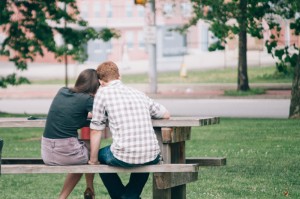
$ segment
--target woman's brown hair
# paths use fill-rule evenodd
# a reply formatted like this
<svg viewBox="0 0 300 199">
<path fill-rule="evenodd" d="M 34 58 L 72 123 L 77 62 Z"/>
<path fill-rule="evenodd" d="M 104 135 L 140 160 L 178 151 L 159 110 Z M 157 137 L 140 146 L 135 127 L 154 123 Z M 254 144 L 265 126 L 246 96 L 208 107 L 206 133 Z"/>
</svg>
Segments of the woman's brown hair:
<svg viewBox="0 0 300 199">
<path fill-rule="evenodd" d="M 71 88 L 72 91 L 78 93 L 86 93 L 91 95 L 95 95 L 100 85 L 98 76 L 96 70 L 92 69 L 86 69 L 80 73 L 76 81 L 74 88 Z"/>
</svg>

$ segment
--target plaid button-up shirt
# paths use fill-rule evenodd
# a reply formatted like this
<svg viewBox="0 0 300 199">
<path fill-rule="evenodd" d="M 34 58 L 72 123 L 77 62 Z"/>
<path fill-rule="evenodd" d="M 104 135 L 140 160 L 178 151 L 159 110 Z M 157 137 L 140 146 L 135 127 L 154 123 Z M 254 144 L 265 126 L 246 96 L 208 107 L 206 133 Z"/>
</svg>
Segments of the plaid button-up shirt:
<svg viewBox="0 0 300 199">
<path fill-rule="evenodd" d="M 111 147 L 111 151 L 116 158 L 124 162 L 132 164 L 142 164 L 153 160 L 159 155 L 160 151 L 157 139 L 152 126 L 151 118 L 162 118 L 165 112 L 167 111 L 165 107 L 155 102 L 143 93 L 135 89 L 126 86 L 119 80 L 114 80 L 104 87 L 100 87 L 95 97 L 93 109 L 93 117 L 89 128 L 97 130 L 104 130 L 107 119 L 109 122 L 109 126 L 112 136 L 113 141 Z"/>
</svg>

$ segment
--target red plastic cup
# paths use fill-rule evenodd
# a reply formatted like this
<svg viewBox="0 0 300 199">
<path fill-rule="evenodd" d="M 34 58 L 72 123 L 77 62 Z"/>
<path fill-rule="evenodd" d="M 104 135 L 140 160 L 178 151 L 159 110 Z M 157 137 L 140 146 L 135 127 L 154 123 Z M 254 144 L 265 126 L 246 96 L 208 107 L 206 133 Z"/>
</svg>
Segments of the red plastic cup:
<svg viewBox="0 0 300 199">
<path fill-rule="evenodd" d="M 88 127 L 84 127 L 82 128 L 81 129 L 81 139 L 84 140 L 90 140 L 90 128 Z"/>
</svg>

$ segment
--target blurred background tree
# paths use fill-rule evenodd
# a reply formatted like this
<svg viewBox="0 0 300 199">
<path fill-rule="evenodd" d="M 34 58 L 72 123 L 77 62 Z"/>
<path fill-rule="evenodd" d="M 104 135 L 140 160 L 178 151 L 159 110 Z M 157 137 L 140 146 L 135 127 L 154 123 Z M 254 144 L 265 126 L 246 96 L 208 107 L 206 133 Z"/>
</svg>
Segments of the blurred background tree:
<svg viewBox="0 0 300 199">
<path fill-rule="evenodd" d="M 264 31 L 272 32 L 270 38 L 267 37 L 265 45 L 269 53 L 275 58 L 277 58 L 276 66 L 278 71 L 286 73 L 289 68 L 293 68 L 293 74 L 294 74 L 292 86 L 291 102 L 289 116 L 291 118 L 300 118 L 300 53 L 299 44 L 283 46 L 279 45 L 281 26 L 279 19 L 290 20 L 290 28 L 295 36 L 300 36 L 300 1 L 288 0 L 190 0 L 193 4 L 193 10 L 194 14 L 189 23 L 178 29 L 181 33 L 189 29 L 188 28 L 197 24 L 200 19 L 210 24 L 210 29 L 217 41 L 211 45 L 209 50 L 224 50 L 228 40 L 232 38 L 236 35 L 238 36 L 238 52 L 237 91 L 248 91 L 250 89 L 247 71 L 247 34 L 262 40 Z M 268 27 L 263 27 L 265 22 Z"/>
<path fill-rule="evenodd" d="M 28 66 L 29 61 L 33 62 L 36 56 L 43 56 L 45 51 L 54 53 L 55 57 L 60 60 L 64 58 L 67 64 L 67 57 L 70 57 L 74 60 L 81 62 L 87 59 L 87 55 L 83 46 L 91 39 L 101 39 L 107 41 L 114 37 L 119 37 L 118 31 L 106 28 L 98 31 L 88 26 L 87 22 L 80 17 L 80 13 L 76 4 L 76 0 L 1 0 L 0 9 L 0 28 L 6 36 L 0 48 L 0 54 L 8 57 L 9 61 L 13 62 L 18 70 L 26 70 Z M 28 79 L 24 77 L 19 77 L 14 73 L 7 76 L 0 76 L 0 87 L 4 88 L 8 85 L 16 85 L 24 83 L 29 83 Z M 64 42 L 62 46 L 58 46 L 54 38 L 58 33 Z"/>
<path fill-rule="evenodd" d="M 247 69 L 247 33 L 254 37 L 261 39 L 263 38 L 263 31 L 262 20 L 267 13 L 274 12 L 270 7 L 269 1 L 263 0 L 190 0 L 193 4 L 193 9 L 194 15 L 189 22 L 189 23 L 182 27 L 182 31 L 186 31 L 189 27 L 197 24 L 200 19 L 210 24 L 209 30 L 212 32 L 216 40 L 209 48 L 210 51 L 220 50 L 224 50 L 228 40 L 233 38 L 236 34 L 238 37 L 238 52 L 237 91 L 247 91 L 250 89 Z"/>
<path fill-rule="evenodd" d="M 292 68 L 293 74 L 292 89 L 291 96 L 291 100 L 289 114 L 289 118 L 300 118 L 300 54 L 299 41 L 298 45 L 295 43 L 291 45 L 287 45 L 283 46 L 278 45 L 280 37 L 281 24 L 279 19 L 287 20 L 290 25 L 289 27 L 295 36 L 300 36 L 300 1 L 290 0 L 274 0 L 270 2 L 274 13 L 273 15 L 269 15 L 266 19 L 270 28 L 276 30 L 271 33 L 270 39 L 266 41 L 266 46 L 269 53 L 271 53 L 274 58 L 277 58 L 276 68 L 280 71 L 286 73 Z"/>
</svg>

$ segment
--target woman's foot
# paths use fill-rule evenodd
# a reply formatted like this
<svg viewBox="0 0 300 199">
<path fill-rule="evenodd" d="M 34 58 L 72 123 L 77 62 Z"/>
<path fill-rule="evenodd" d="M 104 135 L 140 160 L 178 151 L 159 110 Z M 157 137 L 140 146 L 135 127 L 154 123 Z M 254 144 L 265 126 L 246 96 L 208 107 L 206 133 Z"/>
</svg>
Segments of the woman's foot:
<svg viewBox="0 0 300 199">
<path fill-rule="evenodd" d="M 84 199 L 95 199 L 95 196 L 93 191 L 89 188 L 87 188 L 84 193 Z"/>
</svg>

